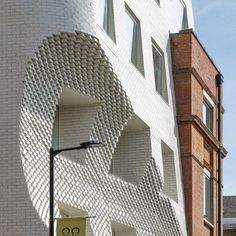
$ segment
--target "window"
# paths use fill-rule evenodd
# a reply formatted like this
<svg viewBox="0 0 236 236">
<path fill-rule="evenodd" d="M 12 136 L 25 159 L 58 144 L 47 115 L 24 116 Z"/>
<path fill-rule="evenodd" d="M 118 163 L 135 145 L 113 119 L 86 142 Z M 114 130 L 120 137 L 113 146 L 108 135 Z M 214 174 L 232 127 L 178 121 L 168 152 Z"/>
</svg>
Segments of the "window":
<svg viewBox="0 0 236 236">
<path fill-rule="evenodd" d="M 156 1 L 159 6 L 160 4 L 160 0 L 154 0 Z"/>
<path fill-rule="evenodd" d="M 127 39 L 128 43 L 128 48 L 129 58 L 130 60 L 140 72 L 144 75 L 143 58 L 142 48 L 141 35 L 141 29 L 139 20 L 136 17 L 128 7 L 127 5 L 126 8 L 126 13 L 127 31 L 128 35 Z"/>
<path fill-rule="evenodd" d="M 105 31 L 110 37 L 114 42 L 115 40 L 115 32 L 114 19 L 113 4 L 113 0 L 99 0 L 98 5 L 99 23 L 99 24 Z"/>
<path fill-rule="evenodd" d="M 206 126 L 207 127 L 212 131 L 213 129 L 213 109 L 214 103 L 207 93 L 204 90 L 203 92 L 203 122 Z"/>
<path fill-rule="evenodd" d="M 208 102 L 204 99 L 203 104 L 203 121 L 206 126 L 211 130 L 212 130 L 212 108 Z"/>
<path fill-rule="evenodd" d="M 155 43 L 152 44 L 153 60 L 154 74 L 156 91 L 168 102 L 168 97 L 166 80 L 165 71 L 164 55 L 162 51 L 157 47 Z"/>
<path fill-rule="evenodd" d="M 185 5 L 184 1 L 180 0 L 178 1 L 177 2 L 177 6 L 178 18 L 178 22 L 181 29 L 182 30 L 188 29 L 189 28 L 188 23 L 188 17 L 186 3 Z"/>
<path fill-rule="evenodd" d="M 164 181 L 163 193 L 174 200 L 174 201 L 178 202 L 177 188 L 176 175 L 175 165 L 174 154 L 173 150 L 168 147 L 162 140 L 161 143 L 162 159 L 163 163 Z"/>
<path fill-rule="evenodd" d="M 183 11 L 182 24 L 182 30 L 188 29 L 189 28 L 188 23 L 188 19 L 187 8 L 185 4 L 184 5 Z"/>
<path fill-rule="evenodd" d="M 211 222 L 212 220 L 212 189 L 211 176 L 210 172 L 206 169 L 204 169 L 203 180 L 203 211 L 204 217 L 207 221 Z"/>
</svg>

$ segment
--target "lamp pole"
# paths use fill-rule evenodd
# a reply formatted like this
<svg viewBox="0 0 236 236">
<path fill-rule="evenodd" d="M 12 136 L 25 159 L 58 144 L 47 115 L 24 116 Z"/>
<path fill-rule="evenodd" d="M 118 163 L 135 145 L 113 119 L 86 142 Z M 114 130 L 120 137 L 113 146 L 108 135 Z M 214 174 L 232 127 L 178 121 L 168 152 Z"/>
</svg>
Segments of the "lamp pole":
<svg viewBox="0 0 236 236">
<path fill-rule="evenodd" d="M 49 169 L 50 173 L 49 188 L 49 207 L 50 211 L 49 224 L 49 236 L 54 236 L 54 157 L 60 153 L 64 151 L 67 151 L 84 149 L 96 147 L 100 147 L 104 146 L 103 143 L 99 142 L 90 141 L 86 142 L 80 143 L 80 146 L 68 148 L 54 150 L 53 148 L 50 148 L 50 160 Z"/>
</svg>

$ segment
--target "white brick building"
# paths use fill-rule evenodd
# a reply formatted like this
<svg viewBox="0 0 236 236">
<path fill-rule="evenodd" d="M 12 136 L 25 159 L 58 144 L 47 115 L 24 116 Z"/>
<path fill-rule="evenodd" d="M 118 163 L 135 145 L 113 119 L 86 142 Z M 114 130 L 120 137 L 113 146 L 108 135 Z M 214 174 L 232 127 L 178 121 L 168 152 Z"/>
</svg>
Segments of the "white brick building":
<svg viewBox="0 0 236 236">
<path fill-rule="evenodd" d="M 55 217 L 81 215 L 96 216 L 88 221 L 87 234 L 97 236 L 169 236 L 186 235 L 185 220 L 178 141 L 178 132 L 175 117 L 175 97 L 173 87 L 169 35 L 186 27 L 193 28 L 191 0 L 125 0 L 102 1 L 88 0 L 0 0 L 0 7 L 0 131 L 0 192 L 0 235 L 29 236 L 41 236 L 48 235 L 49 204 L 49 149 L 52 143 L 59 148 L 75 146 L 89 138 L 105 142 L 105 147 L 81 152 L 62 153 L 55 160 L 55 192 L 56 208 Z M 105 10 L 101 17 L 101 8 Z M 104 9 L 103 4 L 109 4 Z"/>
</svg>

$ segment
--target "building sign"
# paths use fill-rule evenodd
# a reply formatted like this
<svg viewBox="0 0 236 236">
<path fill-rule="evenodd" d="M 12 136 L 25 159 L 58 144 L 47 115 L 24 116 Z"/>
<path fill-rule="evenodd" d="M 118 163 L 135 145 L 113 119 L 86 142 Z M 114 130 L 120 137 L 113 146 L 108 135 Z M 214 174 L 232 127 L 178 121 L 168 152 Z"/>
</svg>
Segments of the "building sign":
<svg viewBox="0 0 236 236">
<path fill-rule="evenodd" d="M 86 218 L 82 217 L 73 217 L 69 218 L 63 218 L 57 219 L 57 236 L 86 236 L 86 232 L 85 234 L 86 228 Z"/>
</svg>

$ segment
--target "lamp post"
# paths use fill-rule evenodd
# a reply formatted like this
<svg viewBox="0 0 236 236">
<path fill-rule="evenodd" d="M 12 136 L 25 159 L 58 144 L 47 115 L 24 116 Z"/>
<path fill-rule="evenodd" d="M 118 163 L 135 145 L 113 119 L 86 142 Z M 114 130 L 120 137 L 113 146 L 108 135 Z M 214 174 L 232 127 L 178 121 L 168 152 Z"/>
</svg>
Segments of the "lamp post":
<svg viewBox="0 0 236 236">
<path fill-rule="evenodd" d="M 86 142 L 80 143 L 80 146 L 68 148 L 54 150 L 53 148 L 50 148 L 50 163 L 49 168 L 50 174 L 49 193 L 49 206 L 50 210 L 49 225 L 49 236 L 54 236 L 54 157 L 60 153 L 64 151 L 67 151 L 84 149 L 103 146 L 103 143 L 99 142 L 90 141 Z"/>
</svg>

